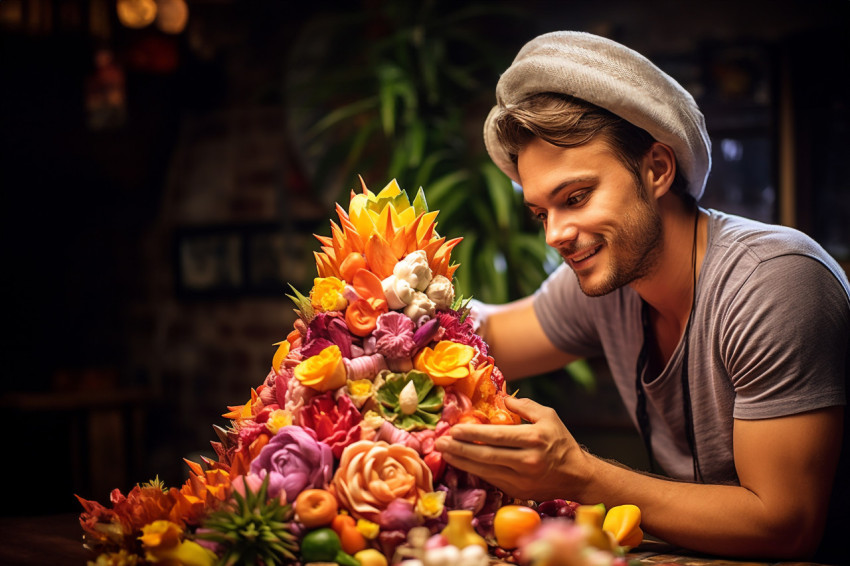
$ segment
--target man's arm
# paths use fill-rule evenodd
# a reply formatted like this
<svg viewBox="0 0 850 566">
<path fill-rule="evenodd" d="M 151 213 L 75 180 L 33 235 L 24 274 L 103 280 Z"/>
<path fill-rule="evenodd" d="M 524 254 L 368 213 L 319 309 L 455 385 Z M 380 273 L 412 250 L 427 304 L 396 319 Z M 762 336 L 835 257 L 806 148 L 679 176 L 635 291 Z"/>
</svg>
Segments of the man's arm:
<svg viewBox="0 0 850 566">
<path fill-rule="evenodd" d="M 541 374 L 563 367 L 578 358 L 556 348 L 544 332 L 534 312 L 533 297 L 528 297 L 503 305 L 483 305 L 486 315 L 478 332 L 488 344 L 490 353 L 497 361 L 498 367 L 509 380 Z"/>
<path fill-rule="evenodd" d="M 734 422 L 734 455 L 741 486 L 712 485 L 678 482 L 642 474 L 592 456 L 581 449 L 552 410 L 526 399 L 510 399 L 507 407 L 521 414 L 530 424 L 512 426 L 456 425 L 450 435 L 439 440 L 437 446 L 449 464 L 481 476 L 512 496 L 542 500 L 560 497 L 591 504 L 603 502 L 607 507 L 630 503 L 641 507 L 643 529 L 668 542 L 702 552 L 732 556 L 800 558 L 814 553 L 822 534 L 841 441 L 844 408 L 833 407 L 781 418 Z"/>
</svg>

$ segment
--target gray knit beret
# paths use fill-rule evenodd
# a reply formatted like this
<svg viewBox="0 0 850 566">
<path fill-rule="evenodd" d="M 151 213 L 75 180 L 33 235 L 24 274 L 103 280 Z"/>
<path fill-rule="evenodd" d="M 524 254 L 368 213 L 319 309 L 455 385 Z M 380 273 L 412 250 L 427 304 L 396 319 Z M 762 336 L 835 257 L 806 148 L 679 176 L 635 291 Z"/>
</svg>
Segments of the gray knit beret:
<svg viewBox="0 0 850 566">
<path fill-rule="evenodd" d="M 500 109 L 512 105 L 533 94 L 551 92 L 570 95 L 604 108 L 648 132 L 654 139 L 671 147 L 675 154 L 679 168 L 688 181 L 688 190 L 697 200 L 701 197 L 711 165 L 710 142 L 703 116 L 693 98 L 681 85 L 639 53 L 611 40 L 584 32 L 561 31 L 544 34 L 527 43 L 520 51 L 511 65 L 501 76 L 496 89 L 497 106 L 492 109 L 485 123 L 484 136 L 486 147 L 493 161 L 513 180 L 519 182 L 518 169 L 497 139 L 495 121 Z"/>
</svg>

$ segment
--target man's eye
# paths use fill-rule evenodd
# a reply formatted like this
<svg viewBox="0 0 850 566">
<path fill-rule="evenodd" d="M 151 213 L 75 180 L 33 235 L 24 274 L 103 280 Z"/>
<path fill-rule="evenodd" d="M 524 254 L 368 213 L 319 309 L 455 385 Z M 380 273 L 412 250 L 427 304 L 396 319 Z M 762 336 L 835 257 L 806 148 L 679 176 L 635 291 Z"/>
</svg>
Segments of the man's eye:
<svg viewBox="0 0 850 566">
<path fill-rule="evenodd" d="M 572 195 L 566 199 L 566 204 L 570 206 L 574 206 L 579 204 L 583 202 L 589 196 L 589 191 L 582 191 Z"/>
<path fill-rule="evenodd" d="M 540 222 L 545 222 L 547 216 L 545 212 L 538 212 L 532 214 L 534 219 Z"/>
</svg>

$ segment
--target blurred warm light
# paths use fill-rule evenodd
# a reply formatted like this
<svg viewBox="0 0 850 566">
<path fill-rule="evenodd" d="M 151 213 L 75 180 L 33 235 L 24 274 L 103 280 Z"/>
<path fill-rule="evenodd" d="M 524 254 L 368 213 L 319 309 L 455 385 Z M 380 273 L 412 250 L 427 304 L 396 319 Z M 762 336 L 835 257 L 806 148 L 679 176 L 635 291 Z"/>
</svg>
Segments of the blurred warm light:
<svg viewBox="0 0 850 566">
<path fill-rule="evenodd" d="M 120 21 L 124 26 L 137 29 L 145 27 L 150 24 L 155 20 L 157 13 L 157 4 L 152 0 L 118 0 L 117 5 L 117 14 Z"/>
<path fill-rule="evenodd" d="M 181 32 L 185 29 L 188 18 L 188 7 L 185 0 L 158 0 L 158 14 L 156 18 L 156 25 L 162 32 L 172 34 L 177 34 Z"/>
<path fill-rule="evenodd" d="M 0 24 L 6 27 L 20 26 L 24 20 L 24 12 L 22 0 L 8 0 L 5 2 L 0 2 Z"/>
</svg>

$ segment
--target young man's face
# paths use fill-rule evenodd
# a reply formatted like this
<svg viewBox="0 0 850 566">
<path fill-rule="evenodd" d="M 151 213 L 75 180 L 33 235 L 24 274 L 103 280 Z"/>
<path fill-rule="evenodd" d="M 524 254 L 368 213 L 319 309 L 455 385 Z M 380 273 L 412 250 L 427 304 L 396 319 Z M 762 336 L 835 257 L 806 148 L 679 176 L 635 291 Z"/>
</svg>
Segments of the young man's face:
<svg viewBox="0 0 850 566">
<path fill-rule="evenodd" d="M 635 179 L 604 142 L 598 139 L 579 147 L 561 148 L 535 138 L 518 154 L 518 169 L 526 203 L 532 214 L 543 222 L 547 243 L 556 249 L 576 274 L 582 291 L 589 296 L 603 295 L 647 275 L 652 269 L 661 251 L 662 237 L 662 223 L 654 202 L 641 198 Z"/>
</svg>

